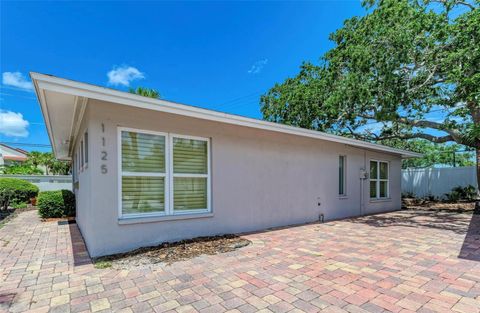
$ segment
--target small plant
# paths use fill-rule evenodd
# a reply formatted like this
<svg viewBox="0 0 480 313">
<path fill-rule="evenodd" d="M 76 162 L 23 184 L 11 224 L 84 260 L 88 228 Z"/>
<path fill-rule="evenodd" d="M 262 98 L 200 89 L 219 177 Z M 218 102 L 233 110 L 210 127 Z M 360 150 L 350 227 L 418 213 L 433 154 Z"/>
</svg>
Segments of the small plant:
<svg viewBox="0 0 480 313">
<path fill-rule="evenodd" d="M 23 202 L 28 203 L 29 199 L 37 196 L 39 190 L 37 186 L 27 181 L 21 179 L 11 178 L 0 178 L 0 208 L 7 209 L 10 203 L 18 203 Z"/>
<path fill-rule="evenodd" d="M 475 187 L 471 185 L 469 185 L 465 187 L 460 186 L 454 187 L 450 193 L 446 193 L 445 196 L 446 200 L 452 202 L 456 202 L 461 200 L 472 201 L 476 199 L 477 197 L 477 191 Z"/>
<path fill-rule="evenodd" d="M 37 199 L 37 203 L 39 215 L 43 218 L 57 218 L 62 217 L 75 216 L 75 195 L 69 190 L 59 190 L 55 191 L 46 191 L 40 193 Z"/>
<path fill-rule="evenodd" d="M 437 200 L 437 196 L 436 198 L 433 194 L 428 194 L 424 196 L 424 200 L 432 202 Z"/>
<path fill-rule="evenodd" d="M 410 191 L 406 192 L 403 192 L 402 194 L 402 198 L 415 198 L 415 194 L 413 192 L 409 192 Z"/>
<path fill-rule="evenodd" d="M 94 261 L 94 267 L 98 269 L 106 269 L 112 267 L 112 263 L 113 262 L 104 260 Z"/>
</svg>

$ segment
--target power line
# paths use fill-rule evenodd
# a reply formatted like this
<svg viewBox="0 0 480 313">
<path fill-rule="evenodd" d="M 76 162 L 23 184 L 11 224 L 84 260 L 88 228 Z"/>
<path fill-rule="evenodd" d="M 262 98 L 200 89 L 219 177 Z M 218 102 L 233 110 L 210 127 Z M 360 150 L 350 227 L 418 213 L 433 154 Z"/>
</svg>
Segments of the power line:
<svg viewBox="0 0 480 313">
<path fill-rule="evenodd" d="M 15 146 L 22 146 L 39 147 L 51 147 L 51 145 L 49 144 L 40 144 L 28 143 L 10 142 L 0 142 L 0 144 Z"/>
<path fill-rule="evenodd" d="M 251 103 L 246 103 L 244 101 L 250 102 L 250 101 L 259 96 L 262 94 L 262 91 L 257 91 L 257 92 L 236 98 L 233 99 L 220 104 L 215 106 L 216 109 L 220 109 L 224 110 L 229 109 L 235 107 L 246 106 L 244 105 L 249 104 Z M 245 103 L 241 103 L 241 102 L 243 102 Z"/>
</svg>

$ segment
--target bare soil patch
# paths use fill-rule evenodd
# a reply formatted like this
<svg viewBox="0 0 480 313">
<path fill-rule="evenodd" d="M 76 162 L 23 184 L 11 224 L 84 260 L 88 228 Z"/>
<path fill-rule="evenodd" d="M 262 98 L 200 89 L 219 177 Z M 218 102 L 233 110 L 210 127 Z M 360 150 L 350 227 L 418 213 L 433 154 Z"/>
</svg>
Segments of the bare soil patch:
<svg viewBox="0 0 480 313">
<path fill-rule="evenodd" d="M 172 243 L 163 243 L 157 246 L 147 247 L 137 249 L 130 252 L 101 257 L 94 260 L 96 268 L 106 268 L 110 267 L 118 269 L 125 269 L 142 266 L 149 266 L 161 263 L 171 264 L 175 262 L 190 259 L 202 255 L 211 255 L 221 253 L 230 252 L 248 245 L 252 242 L 236 235 L 228 234 L 228 235 L 204 237 L 195 238 Z"/>
</svg>

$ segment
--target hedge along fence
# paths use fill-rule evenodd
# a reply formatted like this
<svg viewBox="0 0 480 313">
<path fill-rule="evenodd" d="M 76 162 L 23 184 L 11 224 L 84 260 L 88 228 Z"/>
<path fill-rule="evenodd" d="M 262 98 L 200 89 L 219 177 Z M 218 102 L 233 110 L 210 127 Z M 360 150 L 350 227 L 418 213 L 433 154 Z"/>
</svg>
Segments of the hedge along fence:
<svg viewBox="0 0 480 313">
<path fill-rule="evenodd" d="M 75 197 L 74 193 L 69 190 L 58 190 L 56 191 L 48 191 L 40 192 L 37 201 L 38 211 L 39 215 L 43 218 L 51 218 L 68 217 L 75 216 Z"/>
<path fill-rule="evenodd" d="M 33 184 L 27 181 L 19 179 L 11 178 L 0 178 L 0 209 L 7 209 L 10 203 L 25 203 L 29 202 L 31 198 L 35 198 L 39 192 L 39 188 Z"/>
</svg>

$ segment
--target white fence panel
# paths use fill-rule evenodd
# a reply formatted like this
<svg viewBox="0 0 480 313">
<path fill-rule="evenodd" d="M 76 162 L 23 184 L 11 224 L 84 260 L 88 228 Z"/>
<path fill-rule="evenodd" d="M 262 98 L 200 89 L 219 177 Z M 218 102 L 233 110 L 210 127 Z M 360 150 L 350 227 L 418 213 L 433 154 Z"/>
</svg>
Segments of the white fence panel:
<svg viewBox="0 0 480 313">
<path fill-rule="evenodd" d="M 39 187 L 39 191 L 59 190 L 63 189 L 72 190 L 72 176 L 68 175 L 0 175 L 0 178 L 13 178 L 22 179 L 30 182 Z"/>
<path fill-rule="evenodd" d="M 465 186 L 472 185 L 477 187 L 476 176 L 476 168 L 473 166 L 471 167 L 438 168 L 410 169 L 402 170 L 402 193 L 412 193 L 418 197 L 425 197 L 430 195 L 441 198 L 453 188 L 459 186 Z"/>
</svg>

